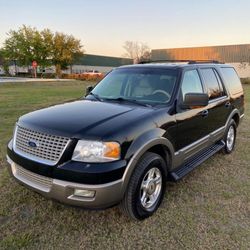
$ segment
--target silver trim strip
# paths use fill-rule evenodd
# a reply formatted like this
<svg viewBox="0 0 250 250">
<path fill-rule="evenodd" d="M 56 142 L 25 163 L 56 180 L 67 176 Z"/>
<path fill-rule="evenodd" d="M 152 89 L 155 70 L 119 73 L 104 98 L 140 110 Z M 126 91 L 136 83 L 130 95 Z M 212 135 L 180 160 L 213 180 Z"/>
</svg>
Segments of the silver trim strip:
<svg viewBox="0 0 250 250">
<path fill-rule="evenodd" d="M 209 104 L 212 103 L 224 100 L 228 99 L 230 98 L 226 95 L 223 96 L 219 97 L 218 97 L 214 99 L 210 100 L 209 99 Z"/>
<path fill-rule="evenodd" d="M 180 166 L 182 163 L 199 152 L 203 149 L 210 146 L 216 142 L 217 141 L 222 139 L 223 137 L 226 126 L 224 126 L 210 133 L 204 137 L 196 141 L 174 153 L 174 154 L 175 164 L 173 168 Z"/>
<path fill-rule="evenodd" d="M 226 126 L 224 126 L 220 128 L 203 137 L 192 143 L 182 148 L 173 154 L 177 155 L 181 152 L 183 152 L 187 153 L 191 150 L 192 150 L 197 147 L 202 143 L 207 141 L 208 140 L 210 135 L 215 135 L 221 132 L 223 131 L 221 130 L 224 130 Z"/>
<path fill-rule="evenodd" d="M 243 113 L 244 114 L 240 115 L 240 119 L 242 119 L 243 118 L 245 114 Z"/>
<path fill-rule="evenodd" d="M 209 136 L 208 134 L 207 136 L 203 137 L 200 139 L 199 139 L 196 141 L 182 148 L 173 154 L 175 155 L 175 156 L 179 154 L 180 152 L 184 152 L 186 153 L 193 149 L 194 148 L 198 147 L 200 144 L 208 140 Z"/>
</svg>

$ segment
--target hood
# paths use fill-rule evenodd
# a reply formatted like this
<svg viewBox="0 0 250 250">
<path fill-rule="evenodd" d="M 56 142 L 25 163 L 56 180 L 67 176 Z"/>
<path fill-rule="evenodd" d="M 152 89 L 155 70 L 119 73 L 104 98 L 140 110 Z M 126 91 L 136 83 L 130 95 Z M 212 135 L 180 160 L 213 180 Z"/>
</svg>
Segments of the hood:
<svg viewBox="0 0 250 250">
<path fill-rule="evenodd" d="M 118 128 L 119 123 L 123 125 L 149 112 L 152 112 L 152 108 L 129 105 L 122 105 L 118 103 L 113 103 L 84 100 L 80 100 L 74 102 L 62 104 L 43 109 L 26 114 L 19 119 L 18 124 L 25 127 L 42 132 L 52 134 L 74 138 L 80 138 L 84 136 L 86 138 L 95 136 L 91 131 L 98 127 L 98 136 L 106 134 L 104 132 L 110 129 L 108 127 L 113 120 L 115 124 Z"/>
</svg>

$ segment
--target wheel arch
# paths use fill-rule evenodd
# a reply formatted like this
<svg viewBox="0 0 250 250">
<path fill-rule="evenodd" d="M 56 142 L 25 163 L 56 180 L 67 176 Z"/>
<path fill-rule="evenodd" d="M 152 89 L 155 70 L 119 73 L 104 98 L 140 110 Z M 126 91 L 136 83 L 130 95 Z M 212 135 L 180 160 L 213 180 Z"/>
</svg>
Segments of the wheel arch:
<svg viewBox="0 0 250 250">
<path fill-rule="evenodd" d="M 166 145 L 160 144 L 158 144 L 153 146 L 146 151 L 151 152 L 152 152 L 157 154 L 161 156 L 164 160 L 166 164 L 166 169 L 168 173 L 170 170 L 169 166 L 170 167 L 172 163 L 172 155 L 169 149 Z"/>
<path fill-rule="evenodd" d="M 234 121 L 235 121 L 237 126 L 238 126 L 240 119 L 240 113 L 238 109 L 234 109 L 234 111 L 233 109 L 229 116 L 226 123 L 226 127 L 228 126 L 232 118 Z"/>
<path fill-rule="evenodd" d="M 148 152 L 152 152 L 157 153 L 163 157 L 167 167 L 166 172 L 168 171 L 172 164 L 172 162 L 174 154 L 174 148 L 172 144 L 167 138 L 163 137 L 165 131 L 159 128 L 157 128 L 142 135 L 136 140 L 134 141 L 128 150 L 126 156 L 127 161 L 128 159 L 128 164 L 122 178 L 123 180 L 123 191 L 124 193 L 129 182 L 131 176 L 135 168 L 137 163 L 144 154 L 144 153 Z"/>
<path fill-rule="evenodd" d="M 235 122 L 237 127 L 238 127 L 240 120 L 240 115 L 237 113 L 235 113 L 232 117 L 232 118 Z"/>
</svg>

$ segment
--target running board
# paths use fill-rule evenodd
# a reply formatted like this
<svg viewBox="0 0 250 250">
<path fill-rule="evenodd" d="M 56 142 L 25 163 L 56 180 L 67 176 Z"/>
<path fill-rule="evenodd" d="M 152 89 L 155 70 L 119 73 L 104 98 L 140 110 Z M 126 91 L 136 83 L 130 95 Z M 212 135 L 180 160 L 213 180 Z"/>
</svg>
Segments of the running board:
<svg viewBox="0 0 250 250">
<path fill-rule="evenodd" d="M 170 174 L 176 182 L 177 181 L 186 175 L 190 172 L 195 168 L 197 167 L 206 160 L 219 151 L 225 146 L 225 143 L 222 141 L 220 141 L 218 142 L 207 149 L 203 150 L 197 154 L 189 160 L 183 165 L 176 170 L 171 172 L 170 173 Z"/>
</svg>

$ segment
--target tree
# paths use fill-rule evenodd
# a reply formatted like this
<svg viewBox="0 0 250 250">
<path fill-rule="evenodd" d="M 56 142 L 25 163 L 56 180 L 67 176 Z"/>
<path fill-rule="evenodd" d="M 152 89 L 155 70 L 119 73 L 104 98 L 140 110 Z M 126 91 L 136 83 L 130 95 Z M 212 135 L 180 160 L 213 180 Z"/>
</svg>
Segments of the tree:
<svg viewBox="0 0 250 250">
<path fill-rule="evenodd" d="M 6 75 L 7 75 L 11 74 L 9 72 L 9 63 L 7 59 L 6 61 L 6 57 L 5 52 L 3 49 L 0 49 L 0 66 L 2 66 L 4 71 Z"/>
<path fill-rule="evenodd" d="M 0 49 L 0 65 L 3 65 L 4 59 L 3 51 Z"/>
<path fill-rule="evenodd" d="M 61 69 L 64 69 L 73 62 L 76 57 L 80 57 L 78 56 L 83 54 L 82 46 L 80 40 L 76 39 L 71 35 L 67 35 L 63 33 L 60 33 L 56 32 L 53 39 L 52 60 L 53 63 L 56 67 L 56 73 L 59 78 L 61 75 Z"/>
<path fill-rule="evenodd" d="M 35 28 L 28 27 L 24 25 L 16 31 L 10 30 L 7 34 L 9 37 L 5 40 L 4 45 L 4 51 L 6 58 L 10 61 L 16 61 L 18 65 L 25 66 L 30 66 L 32 61 L 37 61 L 39 65 L 44 66 L 44 67 L 50 65 L 49 59 L 51 56 L 51 46 L 52 42 L 53 34 L 50 30 L 46 29 L 40 32 Z"/>
<path fill-rule="evenodd" d="M 150 60 L 151 54 L 150 49 L 146 43 L 131 41 L 126 41 L 123 46 L 123 47 L 126 51 L 126 52 L 125 56 L 133 59 L 135 64 L 141 61 L 146 61 Z"/>
<path fill-rule="evenodd" d="M 24 25 L 16 31 L 10 30 L 8 34 L 8 38 L 5 40 L 3 49 L 6 60 L 11 61 L 19 65 L 24 66 L 30 66 L 33 61 L 37 61 L 39 66 L 44 67 L 52 65 L 56 65 L 56 72 L 58 77 L 62 76 L 61 75 L 61 70 L 67 67 L 74 59 L 75 55 L 83 54 L 82 46 L 79 40 L 75 38 L 71 35 L 67 35 L 63 33 L 54 33 L 50 30 L 46 29 L 39 31 L 35 28 Z"/>
</svg>

